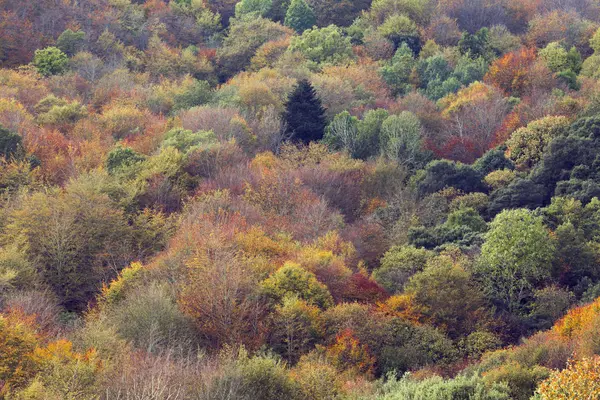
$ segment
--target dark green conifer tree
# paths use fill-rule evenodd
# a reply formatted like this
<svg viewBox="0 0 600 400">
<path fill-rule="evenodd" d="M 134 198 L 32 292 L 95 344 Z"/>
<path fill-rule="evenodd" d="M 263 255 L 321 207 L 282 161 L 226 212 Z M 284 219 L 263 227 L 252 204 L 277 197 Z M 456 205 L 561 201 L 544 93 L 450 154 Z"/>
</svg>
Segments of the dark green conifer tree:
<svg viewBox="0 0 600 400">
<path fill-rule="evenodd" d="M 286 123 L 288 131 L 292 134 L 293 140 L 300 141 L 307 143 L 322 139 L 324 134 L 324 130 L 326 126 L 325 111 L 314 89 L 308 80 L 301 80 L 289 97 L 283 117 Z"/>
</svg>

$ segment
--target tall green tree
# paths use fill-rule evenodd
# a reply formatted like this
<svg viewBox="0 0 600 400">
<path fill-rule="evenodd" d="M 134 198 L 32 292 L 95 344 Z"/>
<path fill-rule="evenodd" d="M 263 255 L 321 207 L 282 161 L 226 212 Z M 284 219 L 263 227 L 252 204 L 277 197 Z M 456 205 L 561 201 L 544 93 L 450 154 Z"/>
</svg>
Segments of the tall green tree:
<svg viewBox="0 0 600 400">
<path fill-rule="evenodd" d="M 305 0 L 292 0 L 286 12 L 284 24 L 301 34 L 306 30 L 312 28 L 316 23 L 316 17 L 311 7 L 307 4 Z"/>
<path fill-rule="evenodd" d="M 551 237 L 540 216 L 535 216 L 532 211 L 524 209 L 506 210 L 497 215 L 490 225 L 490 229 L 485 238 L 485 242 L 482 247 L 477 273 L 489 298 L 499 306 L 512 313 L 518 313 L 522 311 L 532 297 L 534 289 L 550 277 L 556 248 L 555 241 Z"/>
<path fill-rule="evenodd" d="M 301 80 L 289 97 L 283 117 L 286 123 L 288 131 L 292 134 L 294 139 L 306 143 L 319 140 L 323 138 L 325 126 L 326 126 L 325 111 L 314 89 L 308 80 Z"/>
</svg>

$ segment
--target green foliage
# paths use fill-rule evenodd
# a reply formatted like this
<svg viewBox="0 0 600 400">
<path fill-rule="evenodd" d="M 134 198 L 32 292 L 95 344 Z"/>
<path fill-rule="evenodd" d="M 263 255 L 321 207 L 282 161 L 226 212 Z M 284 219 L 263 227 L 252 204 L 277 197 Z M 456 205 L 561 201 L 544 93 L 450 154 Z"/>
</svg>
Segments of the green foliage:
<svg viewBox="0 0 600 400">
<path fill-rule="evenodd" d="M 377 357 L 382 375 L 393 372 L 400 376 L 407 371 L 434 364 L 442 366 L 455 362 L 457 358 L 457 351 L 452 341 L 439 330 L 429 325 L 412 325 L 399 318 L 391 321 L 384 329 L 382 333 L 390 336 L 383 338 L 382 342 L 376 344 L 378 349 Z"/>
<path fill-rule="evenodd" d="M 104 276 L 110 276 L 109 268 L 113 270 L 119 270 L 130 262 L 132 239 L 131 233 L 132 227 L 128 224 L 123 212 L 116 204 L 118 198 L 127 195 L 106 184 L 107 178 L 99 175 L 83 175 L 80 180 L 71 182 L 63 192 L 35 193 L 24 199 L 20 206 L 11 212 L 3 239 L 6 243 L 26 243 L 25 251 L 28 261 L 32 263 L 39 272 L 44 281 L 56 294 L 64 306 L 70 310 L 81 310 L 99 289 L 100 283 Z"/>
<path fill-rule="evenodd" d="M 459 375 L 452 379 L 446 379 L 436 376 L 420 380 L 411 379 L 410 373 L 400 379 L 398 379 L 393 376 L 389 376 L 382 389 L 382 394 L 377 397 L 377 400 L 429 399 L 436 400 L 451 400 L 458 399 L 483 400 L 506 400 L 511 399 L 507 385 L 502 383 L 496 383 L 489 385 L 480 377 L 476 375 L 469 376 L 465 375 Z"/>
<path fill-rule="evenodd" d="M 303 32 L 301 36 L 293 37 L 289 47 L 287 51 L 294 52 L 299 52 L 317 68 L 325 64 L 337 65 L 347 63 L 353 59 L 354 57 L 350 38 L 344 36 L 341 30 L 336 25 L 331 25 L 326 27 L 309 29 Z"/>
<path fill-rule="evenodd" d="M 292 363 L 297 362 L 301 355 L 309 352 L 323 333 L 322 325 L 319 308 L 295 296 L 286 296 L 280 304 L 276 306 L 272 317 L 273 321 L 272 337 L 270 341 L 272 347 L 275 351 L 284 356 L 287 361 Z"/>
<path fill-rule="evenodd" d="M 384 109 L 376 109 L 367 111 L 358 123 L 358 134 L 359 142 L 361 145 L 356 155 L 358 158 L 365 159 L 379 155 L 381 150 L 381 130 L 383 123 L 389 116 L 389 112 Z"/>
<path fill-rule="evenodd" d="M 108 153 L 106 163 L 106 168 L 109 173 L 113 174 L 133 166 L 145 160 L 145 157 L 137 153 L 132 149 L 118 144 L 115 148 Z"/>
<path fill-rule="evenodd" d="M 490 48 L 489 39 L 489 29 L 484 27 L 473 34 L 466 32 L 463 33 L 458 45 L 462 54 L 468 55 L 474 59 L 480 57 L 490 60 L 493 56 Z"/>
<path fill-rule="evenodd" d="M 248 66 L 257 49 L 262 45 L 268 42 L 280 39 L 290 34 L 291 30 L 265 18 L 257 17 L 249 17 L 247 18 L 235 19 L 231 21 L 227 37 L 223 41 L 222 46 L 217 49 L 217 60 L 219 68 L 218 73 L 219 77 L 223 82 Z"/>
<path fill-rule="evenodd" d="M 266 17 L 269 13 L 271 9 L 272 5 L 272 0 L 241 0 L 236 4 L 235 9 L 235 15 L 237 18 L 248 17 Z"/>
<path fill-rule="evenodd" d="M 566 117 L 559 117 L 549 116 L 529 123 L 526 127 L 517 129 L 506 142 L 509 150 L 509 155 L 516 165 L 522 168 L 530 168 L 539 162 L 546 147 L 551 140 L 560 135 L 564 135 L 568 131 L 569 122 Z"/>
<path fill-rule="evenodd" d="M 554 72 L 558 72 L 569 68 L 568 61 L 568 52 L 564 48 L 559 42 L 551 42 L 543 49 L 539 51 L 539 55 L 544 61 L 549 68 Z"/>
<path fill-rule="evenodd" d="M 201 131 L 193 133 L 192 131 L 181 128 L 174 128 L 165 134 L 164 139 L 161 146 L 164 148 L 170 147 L 174 147 L 182 153 L 186 153 L 191 152 L 203 146 L 213 144 L 217 142 L 215 135 L 212 131 Z"/>
<path fill-rule="evenodd" d="M 75 100 L 74 102 L 58 102 L 50 107 L 46 112 L 39 114 L 37 120 L 42 125 L 59 128 L 64 127 L 70 124 L 74 124 L 88 114 L 86 107 Z"/>
<path fill-rule="evenodd" d="M 574 295 L 570 291 L 554 286 L 549 286 L 535 291 L 534 295 L 534 299 L 531 306 L 531 311 L 529 315 L 530 323 L 537 330 L 545 330 L 551 328 L 555 321 L 564 316 L 567 311 L 574 303 Z"/>
<path fill-rule="evenodd" d="M 436 160 L 427 164 L 422 175 L 418 178 L 418 190 L 421 195 L 431 194 L 447 187 L 453 187 L 466 193 L 486 190 L 482 181 L 483 176 L 480 172 L 469 165 L 445 160 Z"/>
<path fill-rule="evenodd" d="M 388 292 L 392 294 L 401 292 L 405 284 L 412 275 L 423 270 L 428 261 L 434 255 L 430 251 L 409 246 L 394 246 L 385 253 L 378 268 L 374 270 L 372 275 L 375 280 L 385 288 Z"/>
<path fill-rule="evenodd" d="M 0 156 L 8 159 L 18 156 L 22 151 L 22 140 L 21 136 L 13 132 L 12 132 L 0 125 Z"/>
<path fill-rule="evenodd" d="M 542 206 L 547 195 L 547 191 L 543 184 L 537 184 L 530 180 L 517 177 L 511 181 L 507 187 L 503 187 L 494 191 L 490 197 L 490 203 L 488 207 L 488 214 L 493 216 L 505 209 L 509 209 L 525 207 L 533 209 Z"/>
<path fill-rule="evenodd" d="M 479 170 L 482 174 L 487 175 L 492 172 L 498 170 L 505 170 L 503 169 L 514 170 L 514 163 L 509 159 L 505 156 L 505 152 L 500 148 L 495 148 L 486 152 L 483 156 L 476 160 L 473 165 L 475 169 Z"/>
<path fill-rule="evenodd" d="M 213 96 L 213 93 L 209 83 L 203 80 L 194 80 L 192 86 L 186 88 L 185 92 L 176 94 L 173 99 L 173 111 L 184 110 L 210 102 Z"/>
<path fill-rule="evenodd" d="M 421 47 L 419 32 L 416 24 L 406 15 L 396 14 L 388 17 L 383 24 L 378 27 L 378 32 L 393 43 L 395 48 L 397 48 L 404 43 L 412 50 L 413 54 L 419 54 Z"/>
<path fill-rule="evenodd" d="M 513 313 L 523 312 L 523 308 L 531 298 L 534 288 L 541 284 L 551 276 L 552 267 L 556 246 L 555 242 L 544 225 L 541 217 L 536 216 L 530 211 L 523 209 L 506 210 L 497 215 L 491 223 L 481 250 L 481 256 L 476 270 L 487 296 L 499 306 Z"/>
<path fill-rule="evenodd" d="M 277 302 L 283 302 L 286 296 L 294 295 L 310 304 L 315 305 L 321 308 L 327 308 L 333 305 L 333 300 L 326 286 L 319 282 L 314 274 L 304 269 L 297 264 L 289 262 L 275 272 L 261 284 L 262 289 L 265 294 Z"/>
<path fill-rule="evenodd" d="M 464 268 L 469 266 L 464 264 L 459 260 L 453 260 L 454 254 L 448 253 L 443 254 L 430 260 L 424 270 L 412 276 L 406 286 L 406 293 L 411 295 L 423 315 L 436 326 L 447 331 L 451 337 L 459 337 L 467 334 L 475 330 L 476 322 L 473 317 L 476 311 L 483 307 L 483 297 L 479 290 L 474 284 L 471 274 Z"/>
<path fill-rule="evenodd" d="M 155 352 L 179 346 L 192 347 L 197 343 L 197 336 L 193 329 L 191 322 L 178 308 L 174 297 L 166 285 L 153 284 L 143 287 L 139 285 L 125 294 L 124 298 L 117 303 L 112 302 L 112 307 L 106 309 L 107 317 L 105 323 L 113 325 L 120 336 L 138 348 L 151 352 Z"/>
<path fill-rule="evenodd" d="M 577 229 L 571 222 L 564 222 L 556 228 L 555 233 L 557 240 L 557 266 L 558 270 L 555 272 L 560 278 L 561 283 L 565 284 L 571 287 L 575 286 L 581 279 L 588 278 L 595 280 L 599 277 L 597 270 L 597 264 L 594 251 L 590 245 L 586 240 L 584 232 L 581 228 Z"/>
<path fill-rule="evenodd" d="M 305 80 L 301 80 L 290 95 L 286 104 L 286 108 L 283 117 L 288 131 L 292 134 L 294 139 L 306 143 L 319 140 L 323 138 L 326 123 L 325 118 L 325 111 L 321 104 L 321 102 L 309 81 Z"/>
<path fill-rule="evenodd" d="M 485 232 L 487 229 L 487 224 L 475 209 L 466 207 L 454 211 L 449 214 L 447 220 L 444 225 L 450 228 L 465 226 L 475 232 Z"/>
<path fill-rule="evenodd" d="M 70 28 L 61 33 L 56 42 L 56 47 L 68 56 L 71 57 L 83 49 L 86 40 L 86 36 L 85 32 L 81 31 L 72 31 Z"/>
<path fill-rule="evenodd" d="M 327 144 L 334 149 L 339 150 L 347 150 L 351 156 L 355 156 L 359 153 L 361 144 L 359 140 L 358 131 L 359 119 L 351 115 L 346 111 L 336 115 L 327 127 L 323 140 Z"/>
<path fill-rule="evenodd" d="M 483 382 L 490 384 L 505 383 L 509 389 L 510 398 L 517 400 L 529 400 L 534 393 L 537 386 L 540 382 L 549 376 L 549 369 L 539 366 L 528 367 L 515 362 L 511 362 L 487 372 Z"/>
<path fill-rule="evenodd" d="M 412 112 L 404 111 L 398 115 L 394 115 L 390 116 L 384 120 L 381 127 L 380 142 L 382 149 L 382 154 L 393 160 L 411 169 L 417 169 L 425 165 L 430 158 L 430 154 L 424 147 L 424 141 L 421 132 L 421 124 L 418 118 Z"/>
<path fill-rule="evenodd" d="M 249 358 L 241 353 L 234 368 L 228 373 L 239 379 L 240 385 L 239 394 L 235 397 L 241 400 L 249 400 L 257 398 L 267 400 L 279 400 L 283 398 L 293 400 L 300 399 L 298 386 L 291 378 L 287 372 L 283 363 L 272 356 L 256 356 Z"/>
<path fill-rule="evenodd" d="M 382 77 L 392 90 L 393 94 L 398 95 L 407 93 L 411 89 L 410 80 L 412 71 L 416 64 L 413 53 L 406 43 L 403 43 L 396 51 L 389 63 L 381 67 L 380 72 Z"/>
<path fill-rule="evenodd" d="M 39 73 L 45 76 L 55 75 L 63 73 L 66 70 L 68 62 L 68 58 L 66 54 L 56 47 L 48 47 L 41 50 L 36 50 L 32 63 Z"/>
<path fill-rule="evenodd" d="M 286 12 L 284 24 L 293 29 L 298 33 L 301 34 L 306 30 L 312 28 L 316 23 L 316 18 L 312 9 L 305 0 L 292 0 Z"/>
</svg>

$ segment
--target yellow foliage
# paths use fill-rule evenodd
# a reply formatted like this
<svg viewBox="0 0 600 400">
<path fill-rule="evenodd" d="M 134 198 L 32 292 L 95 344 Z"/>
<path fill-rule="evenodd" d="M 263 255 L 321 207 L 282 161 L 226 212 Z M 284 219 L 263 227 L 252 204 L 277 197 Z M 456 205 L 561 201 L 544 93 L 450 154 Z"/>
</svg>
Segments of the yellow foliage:
<svg viewBox="0 0 600 400">
<path fill-rule="evenodd" d="M 565 317 L 556 322 L 552 330 L 557 333 L 562 337 L 566 339 L 569 339 L 573 337 L 578 336 L 592 324 L 600 315 L 600 298 L 597 298 L 595 301 L 585 306 L 575 308 L 569 311 Z"/>
<path fill-rule="evenodd" d="M 109 305 L 113 304 L 119 301 L 124 297 L 125 291 L 131 284 L 131 282 L 139 276 L 143 268 L 142 264 L 138 262 L 133 262 L 130 266 L 125 268 L 119 273 L 118 277 L 112 280 L 109 285 L 103 284 L 101 297 L 104 302 Z"/>
<path fill-rule="evenodd" d="M 550 377 L 541 383 L 539 387 L 538 392 L 543 400 L 562 400 L 585 399 L 596 399 L 600 398 L 600 356 L 595 356 L 592 358 L 585 358 L 580 361 L 571 362 L 565 370 L 553 372 Z"/>
<path fill-rule="evenodd" d="M 450 94 L 440 100 L 440 104 L 444 110 L 442 113 L 444 116 L 448 116 L 458 111 L 467 105 L 479 101 L 488 99 L 493 92 L 493 88 L 481 82 L 478 81 L 473 83 L 466 88 L 460 90 L 456 93 Z"/>
</svg>

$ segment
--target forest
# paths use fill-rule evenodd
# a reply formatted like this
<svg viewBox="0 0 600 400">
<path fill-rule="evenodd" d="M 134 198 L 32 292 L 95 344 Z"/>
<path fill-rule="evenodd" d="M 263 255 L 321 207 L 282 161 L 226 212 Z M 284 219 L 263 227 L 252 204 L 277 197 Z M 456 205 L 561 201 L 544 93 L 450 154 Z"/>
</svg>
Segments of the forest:
<svg viewBox="0 0 600 400">
<path fill-rule="evenodd" d="M 587 0 L 0 0 L 0 400 L 600 400 L 600 2 Z"/>
</svg>

